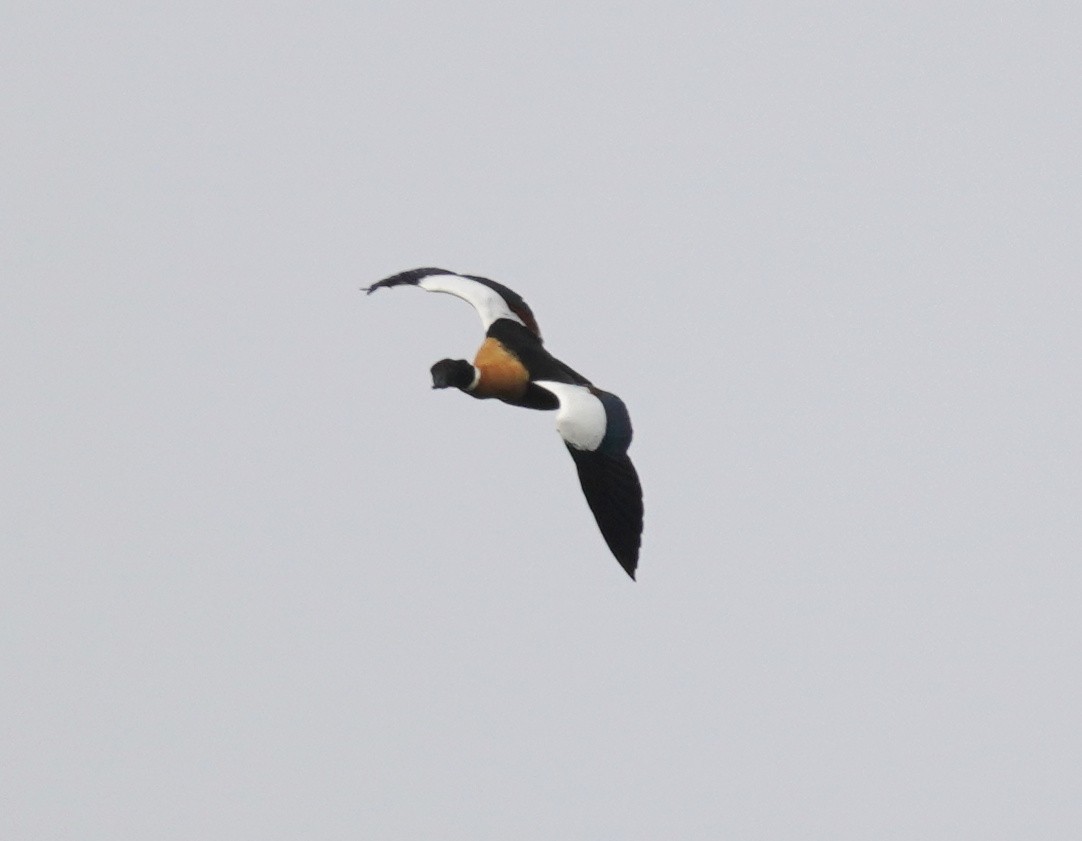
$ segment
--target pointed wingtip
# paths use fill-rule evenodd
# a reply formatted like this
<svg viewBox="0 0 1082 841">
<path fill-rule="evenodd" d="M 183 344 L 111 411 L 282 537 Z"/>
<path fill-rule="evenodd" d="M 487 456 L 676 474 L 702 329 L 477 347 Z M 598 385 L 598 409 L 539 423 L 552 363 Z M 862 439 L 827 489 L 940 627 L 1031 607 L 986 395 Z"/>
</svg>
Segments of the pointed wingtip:
<svg viewBox="0 0 1082 841">
<path fill-rule="evenodd" d="M 383 279 L 367 287 L 361 287 L 362 291 L 371 294 L 379 288 L 407 285 L 416 286 L 422 278 L 435 274 L 456 274 L 446 270 L 435 268 L 419 268 L 401 272 Z"/>
<path fill-rule="evenodd" d="M 637 581 L 636 577 L 639 557 L 639 552 L 637 547 L 633 552 L 621 553 L 613 552 L 614 557 L 632 581 Z"/>
<path fill-rule="evenodd" d="M 372 294 L 378 289 L 388 285 L 385 279 L 360 288 L 367 296 Z"/>
</svg>

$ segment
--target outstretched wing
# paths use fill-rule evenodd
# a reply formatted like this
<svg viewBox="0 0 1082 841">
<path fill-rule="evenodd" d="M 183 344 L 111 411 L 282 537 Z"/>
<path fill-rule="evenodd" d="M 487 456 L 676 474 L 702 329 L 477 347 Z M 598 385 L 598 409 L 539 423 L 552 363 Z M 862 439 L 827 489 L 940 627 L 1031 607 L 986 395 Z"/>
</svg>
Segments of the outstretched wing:
<svg viewBox="0 0 1082 841">
<path fill-rule="evenodd" d="M 634 579 L 640 550 L 644 511 L 641 485 L 636 470 L 627 454 L 610 455 L 597 451 L 578 450 L 568 444 L 568 449 L 575 462 L 583 493 L 607 544 L 617 560 L 630 577 Z"/>
<path fill-rule="evenodd" d="M 399 273 L 382 280 L 365 289 L 368 295 L 380 288 L 404 285 L 417 286 L 427 291 L 448 293 L 464 300 L 471 304 L 479 314 L 486 332 L 496 320 L 509 319 L 526 327 L 540 342 L 541 336 L 535 317 L 522 297 L 507 287 L 486 278 L 461 274 L 438 268 L 419 268 Z"/>
<path fill-rule="evenodd" d="M 632 438 L 631 422 L 625 405 L 617 396 L 589 386 L 549 381 L 536 381 L 536 385 L 553 393 L 558 398 L 557 428 L 575 463 L 583 492 L 607 545 L 626 572 L 634 579 L 640 547 L 644 513 L 641 483 L 627 452 Z"/>
</svg>

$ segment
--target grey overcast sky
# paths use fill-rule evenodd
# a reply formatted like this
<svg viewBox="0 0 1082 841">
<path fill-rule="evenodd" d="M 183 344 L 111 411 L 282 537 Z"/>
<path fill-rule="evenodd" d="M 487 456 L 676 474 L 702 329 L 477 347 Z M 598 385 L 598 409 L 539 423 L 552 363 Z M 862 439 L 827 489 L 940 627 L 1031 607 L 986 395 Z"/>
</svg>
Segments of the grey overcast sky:
<svg viewBox="0 0 1082 841">
<path fill-rule="evenodd" d="M 1075 3 L 295 3 L 88 4 L 9 0 L 1 13 L 0 484 L 0 837 L 7 839 L 830 839 L 1080 839 L 1082 835 L 1082 453 L 1082 59 L 1082 14 Z M 430 363 L 471 354 L 482 337 L 474 312 L 455 299 L 402 288 L 365 298 L 360 286 L 420 264 L 491 276 L 520 292 L 535 309 L 550 350 L 629 403 L 648 510 L 638 584 L 606 552 L 550 415 L 429 389 Z"/>
</svg>

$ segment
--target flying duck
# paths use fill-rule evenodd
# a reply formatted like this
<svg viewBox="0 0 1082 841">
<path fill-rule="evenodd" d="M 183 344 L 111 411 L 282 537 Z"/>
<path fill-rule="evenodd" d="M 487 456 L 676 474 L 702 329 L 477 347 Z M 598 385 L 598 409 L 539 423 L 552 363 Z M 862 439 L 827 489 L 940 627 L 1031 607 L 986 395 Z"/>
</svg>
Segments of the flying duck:
<svg viewBox="0 0 1082 841">
<path fill-rule="evenodd" d="M 395 274 L 364 289 L 369 294 L 384 287 L 413 286 L 458 297 L 472 305 L 481 318 L 486 336 L 472 361 L 444 359 L 431 366 L 433 389 L 456 388 L 477 399 L 495 398 L 515 406 L 556 412 L 556 427 L 576 465 L 582 489 L 608 547 L 630 577 L 635 579 L 643 521 L 642 491 L 639 479 L 627 452 L 632 439 L 632 427 L 627 408 L 619 396 L 595 387 L 590 381 L 545 350 L 536 320 L 527 303 L 516 292 L 487 278 L 461 274 L 437 268 L 419 268 Z"/>
</svg>

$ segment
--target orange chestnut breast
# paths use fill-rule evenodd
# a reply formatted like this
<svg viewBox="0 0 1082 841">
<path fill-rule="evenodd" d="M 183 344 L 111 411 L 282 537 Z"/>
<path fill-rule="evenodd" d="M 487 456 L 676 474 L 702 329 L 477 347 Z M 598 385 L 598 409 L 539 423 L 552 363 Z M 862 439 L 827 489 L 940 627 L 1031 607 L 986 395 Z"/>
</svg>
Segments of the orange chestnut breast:
<svg viewBox="0 0 1082 841">
<path fill-rule="evenodd" d="M 486 338 L 477 353 L 474 364 L 480 373 L 480 378 L 473 392 L 475 396 L 517 399 L 523 396 L 529 382 L 529 373 L 521 361 L 496 339 Z"/>
</svg>

